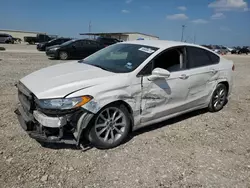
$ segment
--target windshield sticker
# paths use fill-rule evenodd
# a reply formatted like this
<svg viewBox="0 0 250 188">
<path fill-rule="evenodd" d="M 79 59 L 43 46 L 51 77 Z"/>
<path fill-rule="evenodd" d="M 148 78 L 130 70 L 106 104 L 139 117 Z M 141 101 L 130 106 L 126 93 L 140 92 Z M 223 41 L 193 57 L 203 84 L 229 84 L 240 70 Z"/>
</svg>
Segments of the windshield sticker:
<svg viewBox="0 0 250 188">
<path fill-rule="evenodd" d="M 132 66 L 132 63 L 128 62 L 125 66 L 126 68 L 130 69 L 134 68 Z"/>
<path fill-rule="evenodd" d="M 151 48 L 142 47 L 137 50 L 139 50 L 150 54 L 156 51 L 151 49 Z"/>
</svg>

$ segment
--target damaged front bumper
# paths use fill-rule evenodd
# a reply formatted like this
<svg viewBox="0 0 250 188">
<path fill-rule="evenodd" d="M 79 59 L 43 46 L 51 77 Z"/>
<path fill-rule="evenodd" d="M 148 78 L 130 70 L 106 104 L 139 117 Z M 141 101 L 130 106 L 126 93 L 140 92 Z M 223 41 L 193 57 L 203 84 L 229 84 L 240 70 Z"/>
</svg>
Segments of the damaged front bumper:
<svg viewBox="0 0 250 188">
<path fill-rule="evenodd" d="M 93 115 L 87 112 L 80 111 L 76 111 L 75 113 L 64 115 L 59 117 L 57 116 L 50 116 L 46 115 L 39 111 L 35 110 L 34 109 L 33 114 L 25 111 L 25 109 L 20 105 L 15 111 L 16 114 L 21 127 L 27 132 L 29 136 L 39 142 L 46 143 L 56 143 L 71 144 L 79 146 L 81 141 L 81 137 L 84 130 L 87 126 Z"/>
<path fill-rule="evenodd" d="M 68 110 L 49 110 L 41 109 L 36 105 L 35 100 L 35 96 L 21 83 L 17 84 L 18 91 L 19 105 L 15 112 L 22 128 L 28 133 L 30 137 L 35 139 L 40 142 L 53 143 L 75 144 L 79 146 L 83 134 L 82 134 L 88 125 L 94 114 L 91 113 L 81 108 Z"/>
</svg>

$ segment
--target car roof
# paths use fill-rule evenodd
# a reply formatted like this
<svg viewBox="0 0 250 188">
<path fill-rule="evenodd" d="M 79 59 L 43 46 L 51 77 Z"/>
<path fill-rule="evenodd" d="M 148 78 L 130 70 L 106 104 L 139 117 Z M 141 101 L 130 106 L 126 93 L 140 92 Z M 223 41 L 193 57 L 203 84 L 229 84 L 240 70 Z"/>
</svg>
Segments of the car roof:
<svg viewBox="0 0 250 188">
<path fill-rule="evenodd" d="M 163 40 L 137 40 L 133 41 L 127 41 L 122 43 L 135 44 L 143 45 L 159 48 L 165 48 L 163 49 L 177 46 L 191 46 L 207 49 L 207 48 L 197 45 L 189 43 L 175 41 Z"/>
</svg>

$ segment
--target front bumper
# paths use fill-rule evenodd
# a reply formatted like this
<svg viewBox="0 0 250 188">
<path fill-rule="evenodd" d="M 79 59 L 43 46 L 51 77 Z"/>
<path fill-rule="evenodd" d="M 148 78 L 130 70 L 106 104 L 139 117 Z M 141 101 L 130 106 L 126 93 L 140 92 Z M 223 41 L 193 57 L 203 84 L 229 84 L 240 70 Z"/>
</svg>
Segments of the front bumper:
<svg viewBox="0 0 250 188">
<path fill-rule="evenodd" d="M 57 58 L 58 56 L 58 55 L 57 51 L 55 51 L 47 50 L 46 53 L 46 55 L 50 57 Z"/>
<path fill-rule="evenodd" d="M 20 82 L 16 85 L 18 90 L 19 105 L 15 112 L 22 128 L 33 138 L 40 142 L 54 143 L 75 144 L 79 146 L 83 138 L 82 134 L 86 129 L 94 115 L 91 113 L 81 108 L 63 111 L 54 111 L 49 110 L 41 109 L 36 105 L 35 101 L 35 97 L 33 93 L 29 91 L 27 87 Z"/>
<path fill-rule="evenodd" d="M 56 143 L 73 144 L 77 144 L 77 143 L 72 131 L 74 127 L 67 127 L 67 124 L 66 117 L 50 117 L 37 111 L 34 111 L 33 116 L 25 111 L 22 106 L 19 106 L 15 111 L 16 114 L 20 125 L 28 134 L 30 137 L 40 142 L 49 143 Z"/>
</svg>

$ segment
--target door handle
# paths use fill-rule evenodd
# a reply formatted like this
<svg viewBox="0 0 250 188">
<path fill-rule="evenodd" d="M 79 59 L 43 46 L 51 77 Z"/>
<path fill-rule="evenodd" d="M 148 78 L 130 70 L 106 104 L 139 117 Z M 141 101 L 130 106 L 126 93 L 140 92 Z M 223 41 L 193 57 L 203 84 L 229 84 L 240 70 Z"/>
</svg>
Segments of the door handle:
<svg viewBox="0 0 250 188">
<path fill-rule="evenodd" d="M 185 74 L 183 74 L 178 77 L 181 79 L 186 79 L 190 77 Z"/>
<path fill-rule="evenodd" d="M 211 69 L 210 72 L 214 74 L 216 74 L 218 71 L 214 69 Z"/>
</svg>

